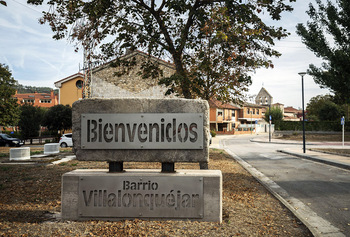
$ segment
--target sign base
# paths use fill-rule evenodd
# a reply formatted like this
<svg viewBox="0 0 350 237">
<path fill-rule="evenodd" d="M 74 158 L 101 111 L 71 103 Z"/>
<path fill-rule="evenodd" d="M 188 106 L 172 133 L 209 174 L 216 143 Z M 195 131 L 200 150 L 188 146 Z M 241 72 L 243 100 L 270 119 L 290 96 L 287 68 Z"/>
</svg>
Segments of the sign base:
<svg viewBox="0 0 350 237">
<path fill-rule="evenodd" d="M 77 170 L 67 173 L 62 176 L 62 219 L 69 220 L 108 220 L 115 221 L 129 219 L 166 220 L 188 220 L 199 221 L 222 222 L 222 175 L 220 170 L 178 170 L 174 173 L 163 173 L 158 170 L 154 170 L 134 169 L 119 173 L 109 173 L 108 170 L 85 170 Z"/>
</svg>

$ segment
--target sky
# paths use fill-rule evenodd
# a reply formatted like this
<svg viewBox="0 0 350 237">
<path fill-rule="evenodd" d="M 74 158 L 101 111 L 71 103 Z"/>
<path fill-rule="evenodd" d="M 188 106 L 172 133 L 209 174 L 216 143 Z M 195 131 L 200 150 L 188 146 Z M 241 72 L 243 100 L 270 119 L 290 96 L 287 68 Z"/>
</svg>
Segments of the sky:
<svg viewBox="0 0 350 237">
<path fill-rule="evenodd" d="M 53 34 L 48 25 L 40 25 L 38 21 L 46 7 L 41 6 L 37 7 L 26 4 L 26 0 L 7 0 L 7 7 L 0 5 L 0 63 L 8 65 L 15 80 L 17 80 L 20 84 L 30 86 L 39 86 L 55 88 L 53 83 L 78 72 L 83 63 L 83 54 L 81 49 L 78 53 L 74 51 L 75 45 L 67 40 L 62 40 L 58 41 L 51 38 Z M 292 34 L 287 38 L 276 42 L 275 49 L 282 53 L 281 57 L 273 59 L 274 69 L 259 69 L 251 75 L 253 82 L 249 89 L 249 95 L 257 95 L 262 86 L 272 95 L 274 103 L 281 103 L 287 106 L 291 106 L 298 108 L 302 108 L 302 97 L 301 76 L 297 73 L 306 71 L 309 64 L 321 65 L 322 61 L 318 58 L 302 44 L 301 39 L 295 32 L 297 23 L 306 23 L 309 18 L 306 13 L 310 2 L 315 5 L 315 0 L 297 0 L 297 2 L 292 4 L 295 10 L 291 13 L 283 13 L 281 21 L 269 21 L 269 24 L 284 27 Z M 317 95 L 323 95 L 331 93 L 326 89 L 321 89 L 314 82 L 311 76 L 304 75 L 304 83 L 305 107 L 311 98 Z"/>
</svg>

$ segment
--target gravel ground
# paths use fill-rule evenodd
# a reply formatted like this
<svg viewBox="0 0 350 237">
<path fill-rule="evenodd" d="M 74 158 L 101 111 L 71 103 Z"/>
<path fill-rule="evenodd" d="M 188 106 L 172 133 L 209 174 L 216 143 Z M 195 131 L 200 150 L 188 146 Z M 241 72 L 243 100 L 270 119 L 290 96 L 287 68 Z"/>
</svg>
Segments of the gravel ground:
<svg viewBox="0 0 350 237">
<path fill-rule="evenodd" d="M 128 220 L 115 222 L 99 221 L 86 221 L 82 222 L 62 221 L 54 216 L 60 213 L 61 203 L 61 178 L 62 174 L 75 169 L 88 168 L 107 168 L 107 164 L 103 162 L 84 162 L 75 160 L 57 165 L 48 165 L 42 160 L 38 160 L 39 165 L 12 165 L 0 164 L 0 236 L 180 236 L 308 236 L 312 236 L 308 229 L 287 209 L 226 153 L 220 150 L 211 149 L 210 156 L 209 169 L 220 169 L 223 174 L 223 220 L 222 224 L 216 223 L 184 221 L 164 221 Z M 124 168 L 155 168 L 160 169 L 160 163 L 125 163 Z M 198 169 L 198 164 L 176 164 L 176 169 Z M 0 162 L 9 158 L 1 157 Z"/>
</svg>

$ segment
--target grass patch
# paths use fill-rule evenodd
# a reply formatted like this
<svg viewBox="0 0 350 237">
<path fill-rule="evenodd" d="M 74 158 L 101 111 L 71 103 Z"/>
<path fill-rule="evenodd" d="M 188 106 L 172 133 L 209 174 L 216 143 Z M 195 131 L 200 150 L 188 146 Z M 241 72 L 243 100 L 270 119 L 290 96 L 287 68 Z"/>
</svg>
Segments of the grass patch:
<svg viewBox="0 0 350 237">
<path fill-rule="evenodd" d="M 30 155 L 34 155 L 43 154 L 43 151 L 32 151 L 31 150 Z"/>
<path fill-rule="evenodd" d="M 12 169 L 12 167 L 8 166 L 0 166 L 0 170 L 6 172 L 4 171 L 8 171 Z"/>
</svg>

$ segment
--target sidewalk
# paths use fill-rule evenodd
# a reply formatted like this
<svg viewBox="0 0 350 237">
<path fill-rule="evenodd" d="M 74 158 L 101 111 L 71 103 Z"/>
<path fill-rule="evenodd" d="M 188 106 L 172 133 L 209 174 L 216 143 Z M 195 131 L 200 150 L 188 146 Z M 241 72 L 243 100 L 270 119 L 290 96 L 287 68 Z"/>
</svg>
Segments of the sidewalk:
<svg viewBox="0 0 350 237">
<path fill-rule="evenodd" d="M 346 156 L 332 154 L 311 150 L 307 147 L 312 145 L 312 148 L 321 148 L 344 149 L 350 149 L 350 142 L 345 142 L 343 147 L 341 142 L 306 142 L 306 148 L 307 148 L 305 153 L 303 153 L 302 145 L 302 141 L 289 140 L 277 139 L 271 139 L 270 143 L 268 137 L 264 136 L 257 136 L 249 141 L 253 142 L 264 143 L 280 144 L 293 145 L 300 145 L 300 148 L 289 148 L 287 147 L 283 149 L 276 151 L 283 153 L 318 162 L 323 163 L 341 168 L 350 170 L 350 157 Z M 224 135 L 220 136 L 212 137 L 212 143 L 209 148 L 219 149 L 223 149 L 221 142 L 222 139 L 229 139 L 231 135 Z"/>
<path fill-rule="evenodd" d="M 295 156 L 306 159 L 312 160 L 318 162 L 323 163 L 341 168 L 350 170 L 350 157 L 346 156 L 332 154 L 311 150 L 307 148 L 305 153 L 303 153 L 302 145 L 302 141 L 295 141 L 279 139 L 271 139 L 271 143 L 278 144 L 296 144 L 302 146 L 299 148 L 285 148 L 281 150 L 276 151 Z M 306 142 L 306 146 L 312 146 L 312 148 L 321 148 L 342 149 L 350 149 L 350 142 L 345 142 L 343 147 L 341 142 Z M 257 137 L 250 140 L 252 141 L 250 142 L 270 143 L 266 138 Z"/>
</svg>

